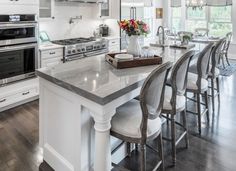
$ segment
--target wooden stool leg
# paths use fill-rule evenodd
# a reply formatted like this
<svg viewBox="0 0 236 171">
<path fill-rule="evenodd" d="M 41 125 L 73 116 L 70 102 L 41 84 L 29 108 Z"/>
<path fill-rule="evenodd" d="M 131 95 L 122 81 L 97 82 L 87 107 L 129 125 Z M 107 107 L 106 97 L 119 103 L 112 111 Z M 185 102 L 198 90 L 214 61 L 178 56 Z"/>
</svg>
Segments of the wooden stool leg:
<svg viewBox="0 0 236 171">
<path fill-rule="evenodd" d="M 201 134 L 201 106 L 200 93 L 198 93 L 197 96 L 197 106 L 198 120 L 198 129 L 200 136 Z"/>
<path fill-rule="evenodd" d="M 183 112 L 182 110 L 183 120 L 183 125 L 186 132 L 185 138 L 186 148 L 190 147 L 189 146 L 188 133 L 187 121 L 186 116 L 186 110 L 184 110 Z"/>
<path fill-rule="evenodd" d="M 141 150 L 141 158 L 140 156 L 141 162 L 141 171 L 146 171 L 146 145 L 143 144 L 142 143 L 140 148 Z"/>
<path fill-rule="evenodd" d="M 209 111 L 208 98 L 208 93 L 206 90 L 204 93 L 206 107 L 207 113 L 206 111 L 207 119 L 208 124 L 210 122 Z"/>
<path fill-rule="evenodd" d="M 138 151 L 138 144 L 135 144 L 135 150 Z"/>
<path fill-rule="evenodd" d="M 176 135 L 175 120 L 175 116 L 173 115 L 171 115 L 171 137 L 172 151 L 172 161 L 174 166 L 176 163 L 176 144 L 175 146 L 176 141 L 176 137 L 175 133 Z"/>
<path fill-rule="evenodd" d="M 131 156 L 131 143 L 127 142 L 127 153 L 130 158 Z"/>
<path fill-rule="evenodd" d="M 215 96 L 215 90 L 214 92 L 215 89 L 214 78 L 211 78 L 211 93 L 212 97 L 211 95 L 212 99 L 212 107 L 213 113 L 215 110 L 215 99 L 214 94 Z"/>
<path fill-rule="evenodd" d="M 220 102 L 220 88 L 219 77 L 217 77 L 216 80 L 217 88 L 218 98 L 219 104 Z"/>
<path fill-rule="evenodd" d="M 160 165 L 160 170 L 163 171 L 164 171 L 164 159 L 163 146 L 162 137 L 162 133 L 160 133 L 160 136 L 159 134 L 157 141 L 158 139 L 158 145 L 159 155 L 162 162 L 161 167 Z"/>
</svg>

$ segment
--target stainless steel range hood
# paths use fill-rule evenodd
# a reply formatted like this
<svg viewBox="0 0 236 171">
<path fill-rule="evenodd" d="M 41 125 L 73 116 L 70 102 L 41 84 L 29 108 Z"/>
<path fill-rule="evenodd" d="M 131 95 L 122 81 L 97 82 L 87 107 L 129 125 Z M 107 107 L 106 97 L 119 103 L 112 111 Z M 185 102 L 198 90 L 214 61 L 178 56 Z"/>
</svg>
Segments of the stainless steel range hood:
<svg viewBox="0 0 236 171">
<path fill-rule="evenodd" d="M 105 0 L 57 0 L 55 1 L 62 2 L 72 2 L 85 3 L 103 3 L 107 1 Z"/>
</svg>

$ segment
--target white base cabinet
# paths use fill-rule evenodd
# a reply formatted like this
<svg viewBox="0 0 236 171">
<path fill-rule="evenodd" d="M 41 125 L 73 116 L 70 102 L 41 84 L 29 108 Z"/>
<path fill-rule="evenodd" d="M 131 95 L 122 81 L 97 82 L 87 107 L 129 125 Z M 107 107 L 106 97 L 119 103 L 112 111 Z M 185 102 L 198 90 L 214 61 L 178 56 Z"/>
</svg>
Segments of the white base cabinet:
<svg viewBox="0 0 236 171">
<path fill-rule="evenodd" d="M 27 80 L 18 82 L 13 84 L 5 85 L 7 86 L 0 87 L 0 112 L 14 107 L 28 102 L 34 100 L 38 99 L 39 92 L 38 78 L 33 78 Z"/>
<path fill-rule="evenodd" d="M 40 58 L 41 68 L 45 67 L 49 67 L 54 66 L 58 64 L 62 63 L 63 56 L 64 52 L 63 50 L 63 46 L 62 46 L 51 44 L 47 45 L 41 45 L 40 48 Z"/>
<path fill-rule="evenodd" d="M 109 53 L 121 52 L 120 51 L 120 38 L 112 38 L 108 39 L 109 41 Z"/>
</svg>

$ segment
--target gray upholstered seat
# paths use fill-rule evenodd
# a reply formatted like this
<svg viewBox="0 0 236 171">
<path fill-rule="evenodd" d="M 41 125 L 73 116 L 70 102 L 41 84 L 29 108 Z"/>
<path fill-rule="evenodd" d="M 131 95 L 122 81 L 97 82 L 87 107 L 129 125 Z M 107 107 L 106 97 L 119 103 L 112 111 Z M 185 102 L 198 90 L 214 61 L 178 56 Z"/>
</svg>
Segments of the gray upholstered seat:
<svg viewBox="0 0 236 171">
<path fill-rule="evenodd" d="M 166 86 L 165 91 L 165 96 L 164 100 L 163 109 L 168 110 L 172 110 L 173 108 L 172 103 L 171 105 L 171 100 L 173 92 L 172 93 L 172 88 L 168 86 Z M 178 112 L 184 110 L 185 108 L 186 97 L 183 95 L 177 95 L 176 102 L 176 111 Z"/>
<path fill-rule="evenodd" d="M 193 101 L 197 103 L 197 112 L 189 111 L 188 112 L 196 114 L 198 117 L 198 130 L 200 135 L 201 133 L 201 118 L 203 114 L 206 114 L 208 123 L 210 119 L 209 120 L 208 100 L 208 81 L 207 81 L 209 74 L 209 65 L 210 59 L 214 45 L 214 43 L 209 43 L 199 54 L 198 58 L 197 58 L 195 70 L 196 74 L 194 73 L 190 73 L 194 71 L 189 71 L 188 75 L 187 88 L 187 92 L 193 93 L 196 94 L 197 98 L 196 102 L 195 100 Z M 205 99 L 205 108 L 204 112 L 201 112 L 201 96 L 204 95 Z"/>
<path fill-rule="evenodd" d="M 201 87 L 197 87 L 199 86 L 197 85 L 198 75 L 193 73 L 189 73 L 188 76 L 187 89 L 196 90 L 196 91 L 200 89 L 201 88 L 201 90 L 202 92 L 208 89 L 208 82 L 207 80 L 202 78 L 201 81 Z"/>
<path fill-rule="evenodd" d="M 118 132 L 123 135 L 128 137 L 137 138 L 141 138 L 141 132 L 140 127 L 142 120 L 142 112 L 139 101 L 134 99 L 118 108 L 116 114 L 112 119 L 112 126 L 111 130 L 115 132 Z M 148 119 L 147 130 L 147 136 L 149 137 L 158 132 L 161 131 L 161 121 L 159 117 L 155 118 L 157 119 L 152 120 Z"/>
</svg>

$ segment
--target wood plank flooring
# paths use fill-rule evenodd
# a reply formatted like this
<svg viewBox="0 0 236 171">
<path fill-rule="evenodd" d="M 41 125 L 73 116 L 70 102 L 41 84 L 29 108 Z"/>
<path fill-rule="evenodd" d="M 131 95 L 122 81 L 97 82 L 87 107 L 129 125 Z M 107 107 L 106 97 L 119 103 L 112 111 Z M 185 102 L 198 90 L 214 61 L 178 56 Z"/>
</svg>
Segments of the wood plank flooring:
<svg viewBox="0 0 236 171">
<path fill-rule="evenodd" d="M 177 152 L 177 162 L 175 167 L 171 166 L 170 144 L 166 142 L 164 143 L 165 153 L 165 161 L 166 171 L 236 171 L 236 104 L 236 74 L 232 75 L 234 76 L 221 78 L 221 101 L 220 108 L 213 113 L 211 111 L 211 120 L 210 125 L 206 124 L 205 119 L 202 120 L 202 136 L 197 135 L 197 121 L 195 116 L 188 114 L 188 122 L 190 134 L 190 145 L 189 149 L 184 149 L 184 144 L 179 144 Z M 38 114 L 38 100 L 1 113 L 0 114 L 0 171 L 35 171 L 39 170 L 39 166 L 42 161 L 42 153 L 38 146 L 38 137 L 39 139 L 38 126 L 39 121 Z M 135 171 L 138 170 L 139 163 L 138 160 L 139 157 L 138 152 L 133 151 L 133 157 L 124 159 L 120 164 Z M 148 151 L 147 158 L 147 170 L 151 170 L 157 159 L 151 151 Z M 164 125 L 163 129 L 168 135 L 167 127 Z M 41 170 L 45 170 L 47 167 L 44 163 Z M 155 141 L 150 144 L 155 145 Z M 216 104 L 217 109 L 218 104 Z"/>
</svg>

